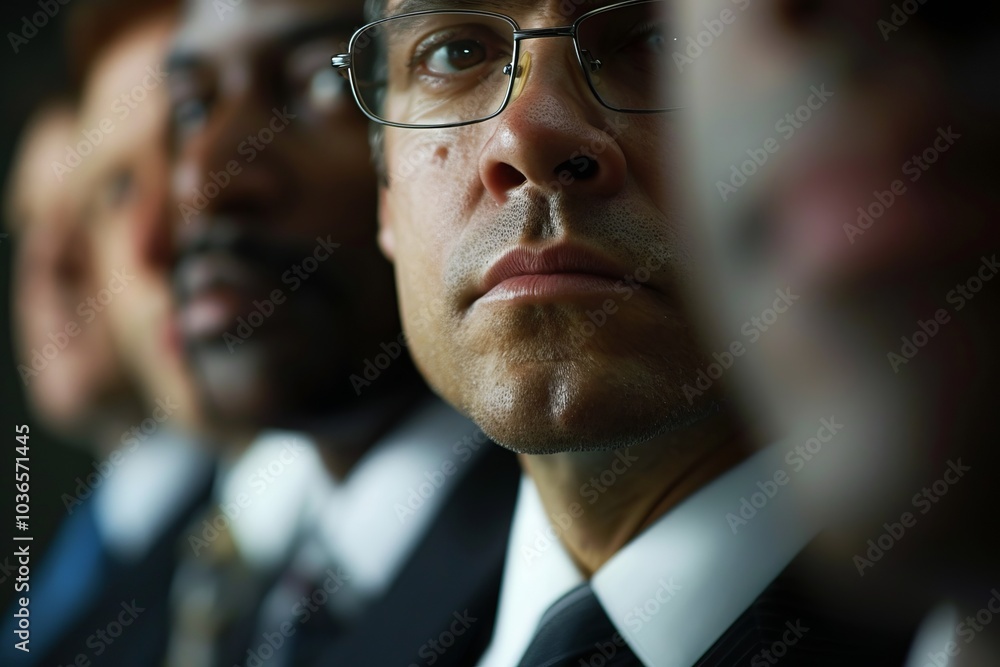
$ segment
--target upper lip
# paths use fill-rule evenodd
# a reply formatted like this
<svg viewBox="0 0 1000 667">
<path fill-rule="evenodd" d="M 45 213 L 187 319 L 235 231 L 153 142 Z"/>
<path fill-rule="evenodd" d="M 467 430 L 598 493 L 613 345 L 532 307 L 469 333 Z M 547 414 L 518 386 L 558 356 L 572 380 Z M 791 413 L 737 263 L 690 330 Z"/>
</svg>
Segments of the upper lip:
<svg viewBox="0 0 1000 667">
<path fill-rule="evenodd" d="M 622 280 L 627 272 L 617 263 L 592 250 L 576 244 L 563 243 L 542 249 L 535 249 L 523 246 L 516 247 L 506 252 L 497 259 L 484 274 L 479 286 L 479 295 L 485 294 L 504 281 L 519 276 L 568 273 L 593 275 L 615 280 Z"/>
<path fill-rule="evenodd" d="M 239 259 L 225 253 L 208 253 L 182 259 L 175 272 L 175 285 L 179 298 L 184 302 L 210 290 L 220 288 L 234 289 L 246 293 L 252 293 L 257 283 L 257 277 L 251 267 Z"/>
</svg>

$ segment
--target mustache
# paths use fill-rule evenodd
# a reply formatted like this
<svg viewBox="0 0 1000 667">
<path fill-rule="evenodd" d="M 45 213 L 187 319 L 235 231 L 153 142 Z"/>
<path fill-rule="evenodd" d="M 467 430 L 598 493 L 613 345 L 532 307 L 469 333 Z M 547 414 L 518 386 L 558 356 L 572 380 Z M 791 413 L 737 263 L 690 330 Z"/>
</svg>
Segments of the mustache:
<svg viewBox="0 0 1000 667">
<path fill-rule="evenodd" d="M 186 259 L 215 254 L 227 255 L 237 258 L 242 262 L 257 266 L 265 273 L 269 274 L 277 271 L 279 274 L 311 251 L 311 246 L 306 243 L 293 243 L 278 240 L 239 223 L 222 220 L 206 226 L 180 246 L 178 256 L 180 264 Z"/>
<path fill-rule="evenodd" d="M 289 285 L 284 281 L 293 267 L 301 265 L 304 259 L 313 255 L 317 241 L 283 238 L 279 235 L 236 220 L 216 219 L 185 238 L 179 246 L 176 261 L 172 269 L 172 285 L 175 296 L 181 304 L 192 296 L 192 269 L 208 260 L 213 267 L 213 282 L 237 284 L 254 292 L 267 293 L 274 289 L 289 291 Z M 295 290 L 302 295 L 298 299 L 333 301 L 346 298 L 345 267 L 340 267 L 341 257 L 332 257 L 319 265 L 319 269 L 307 279 L 295 283 Z"/>
<path fill-rule="evenodd" d="M 561 239 L 571 239 L 607 253 L 628 268 L 642 267 L 653 259 L 663 266 L 664 271 L 672 274 L 676 263 L 678 230 L 668 222 L 668 216 L 650 206 L 639 208 L 624 202 L 582 202 L 559 195 L 549 197 L 527 193 L 511 194 L 502 208 L 487 220 L 475 220 L 461 234 L 459 243 L 446 261 L 444 272 L 445 285 L 449 290 L 458 291 L 476 282 L 497 257 L 514 247 L 524 244 L 538 245 Z"/>
</svg>

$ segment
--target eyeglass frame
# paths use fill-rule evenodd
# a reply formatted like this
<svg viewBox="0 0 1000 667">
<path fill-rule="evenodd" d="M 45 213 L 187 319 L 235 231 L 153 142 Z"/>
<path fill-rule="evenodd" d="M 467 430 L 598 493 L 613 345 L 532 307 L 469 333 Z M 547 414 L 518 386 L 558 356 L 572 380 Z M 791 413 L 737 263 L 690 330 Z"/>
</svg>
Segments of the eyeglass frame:
<svg viewBox="0 0 1000 667">
<path fill-rule="evenodd" d="M 385 17 L 364 25 L 353 33 L 348 45 L 348 52 L 331 57 L 331 66 L 348 79 L 353 97 L 361 110 L 371 121 L 387 126 L 408 129 L 442 129 L 458 127 L 484 122 L 500 115 L 507 107 L 511 101 L 516 79 L 520 76 L 520 44 L 523 40 L 552 37 L 568 37 L 572 39 L 577 60 L 583 71 L 584 77 L 593 95 L 602 106 L 616 112 L 641 114 L 670 112 L 680 107 L 644 110 L 622 109 L 607 104 L 594 87 L 582 54 L 587 51 L 581 48 L 578 39 L 578 28 L 581 23 L 597 15 L 625 7 L 657 3 L 666 5 L 666 0 L 625 0 L 603 7 L 596 8 L 581 15 L 570 25 L 546 28 L 522 29 L 513 18 L 503 14 L 478 10 L 423 10 Z M 488 17 L 503 20 L 513 28 L 514 47 L 510 63 L 505 65 L 503 71 L 510 78 L 503 102 L 496 111 L 485 117 L 472 120 L 430 125 L 394 122 L 380 118 L 370 111 L 359 95 L 352 59 L 356 42 L 360 35 L 377 25 L 398 19 L 431 14 L 457 14 Z M 591 60 L 589 64 L 600 66 L 600 60 Z"/>
</svg>

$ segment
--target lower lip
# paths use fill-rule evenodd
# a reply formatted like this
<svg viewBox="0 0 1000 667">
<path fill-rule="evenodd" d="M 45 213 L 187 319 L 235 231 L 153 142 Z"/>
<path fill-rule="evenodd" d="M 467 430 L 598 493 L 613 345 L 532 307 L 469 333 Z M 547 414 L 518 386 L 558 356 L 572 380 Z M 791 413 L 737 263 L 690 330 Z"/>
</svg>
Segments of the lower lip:
<svg viewBox="0 0 1000 667">
<path fill-rule="evenodd" d="M 613 292 L 617 282 L 606 277 L 591 274 L 560 273 L 556 274 L 537 274 L 516 276 L 499 283 L 479 299 L 479 303 L 504 302 L 548 302 L 570 298 L 604 297 Z"/>
<path fill-rule="evenodd" d="M 195 296 L 182 306 L 179 316 L 179 326 L 184 338 L 191 339 L 218 337 L 236 324 L 237 317 L 242 314 L 249 299 L 232 290 L 215 289 L 207 293 Z"/>
</svg>

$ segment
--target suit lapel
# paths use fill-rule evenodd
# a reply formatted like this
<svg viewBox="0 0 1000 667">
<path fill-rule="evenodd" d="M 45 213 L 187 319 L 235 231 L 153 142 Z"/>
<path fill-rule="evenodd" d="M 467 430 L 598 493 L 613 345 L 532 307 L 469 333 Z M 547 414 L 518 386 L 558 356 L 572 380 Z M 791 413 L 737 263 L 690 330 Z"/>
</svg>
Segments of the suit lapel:
<svg viewBox="0 0 1000 667">
<path fill-rule="evenodd" d="M 805 593 L 812 587 L 801 566 L 801 554 L 752 604 L 697 663 L 695 667 L 740 667 L 779 664 L 783 667 L 839 667 L 846 664 L 855 667 L 901 667 L 905 663 L 915 628 L 903 631 L 865 625 L 845 612 L 837 612 L 830 603 Z"/>
<path fill-rule="evenodd" d="M 432 663 L 439 667 L 454 667 L 474 664 L 489 642 L 497 607 L 500 583 L 520 471 L 515 456 L 491 442 L 455 488 L 387 594 L 341 635 L 324 654 L 321 665 L 402 665 Z"/>
</svg>

